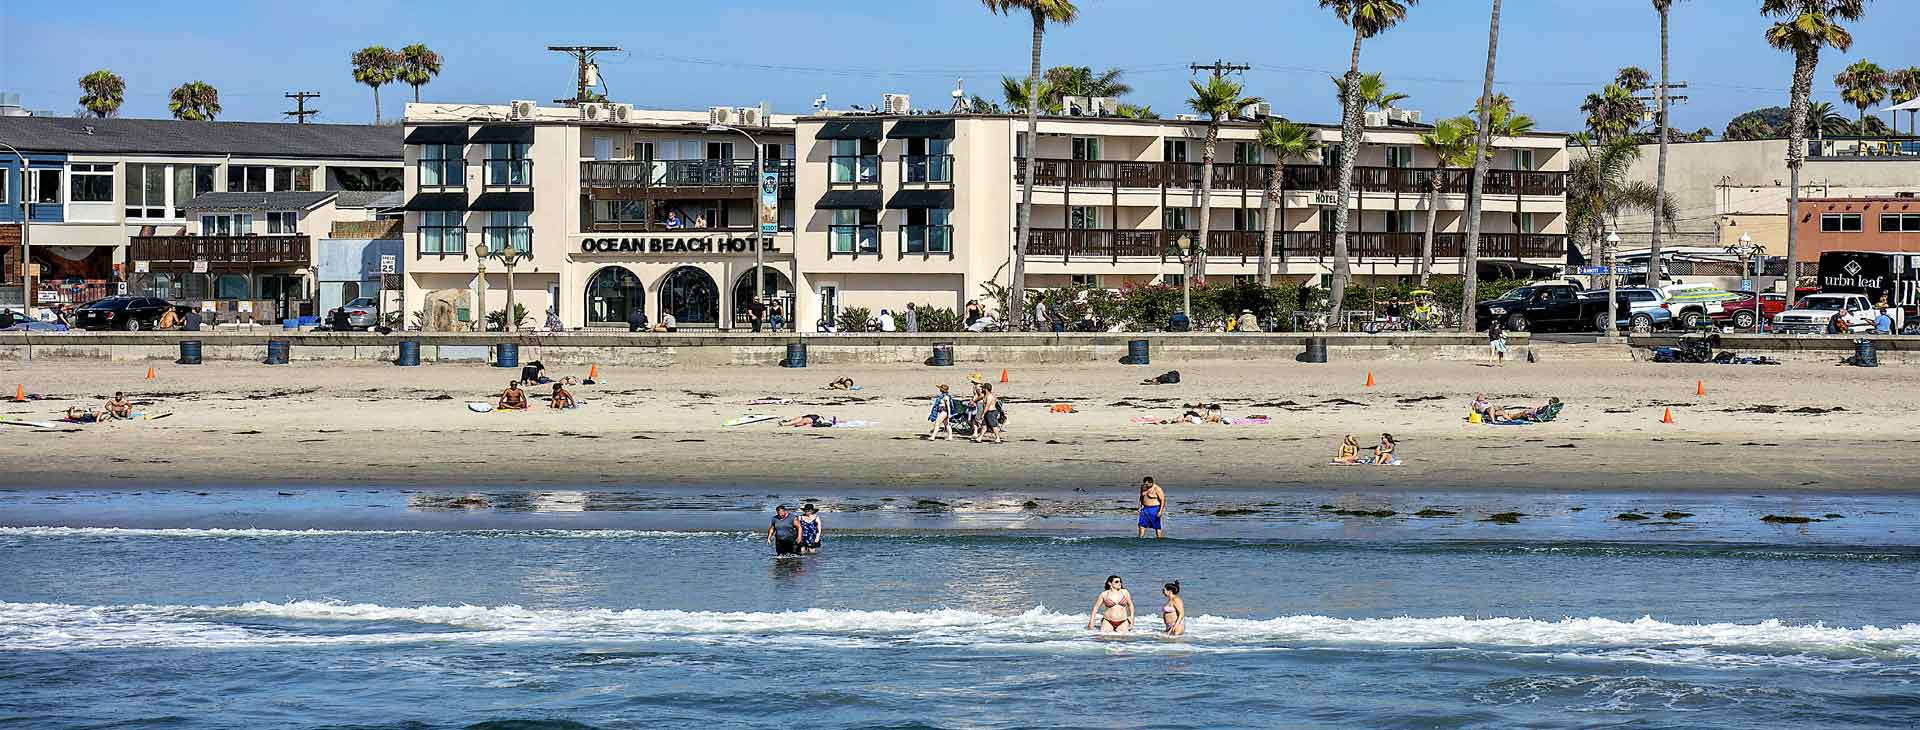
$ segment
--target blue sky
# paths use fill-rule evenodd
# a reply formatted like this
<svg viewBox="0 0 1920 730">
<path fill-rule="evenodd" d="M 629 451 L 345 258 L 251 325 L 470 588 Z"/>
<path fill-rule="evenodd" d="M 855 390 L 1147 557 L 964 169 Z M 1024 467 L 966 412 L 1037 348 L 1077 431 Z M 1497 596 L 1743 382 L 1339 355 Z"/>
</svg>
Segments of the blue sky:
<svg viewBox="0 0 1920 730">
<path fill-rule="evenodd" d="M 205 80 L 220 90 L 227 120 L 276 120 L 293 105 L 281 94 L 298 89 L 318 91 L 322 122 L 371 122 L 372 93 L 349 79 L 348 55 L 359 46 L 424 42 L 447 58 L 443 76 L 422 91 L 426 101 L 501 103 L 516 98 L 550 100 L 571 94 L 572 62 L 544 46 L 569 43 L 616 45 L 628 50 L 602 63 L 614 99 L 646 107 L 689 108 L 769 102 L 779 112 L 802 112 L 822 92 L 837 106 L 878 104 L 882 92 L 910 92 L 919 107 L 943 108 L 957 77 L 972 91 L 995 96 L 1000 76 L 1024 74 L 1029 40 L 1026 20 L 989 15 L 976 0 L 647 0 L 625 3 L 504 0 L 360 0 L 225 2 L 174 0 L 159 12 L 149 0 L 0 0 L 0 90 L 22 93 L 26 106 L 66 115 L 77 109 L 77 77 L 103 66 L 127 77 L 125 116 L 164 117 L 167 91 L 184 80 Z M 1249 91 L 1274 101 L 1276 112 L 1303 121 L 1337 122 L 1338 112 L 1327 75 L 1343 70 L 1351 35 L 1311 0 L 1081 0 L 1082 21 L 1048 33 L 1045 63 L 1123 68 L 1136 91 L 1130 99 L 1169 116 L 1183 110 L 1189 63 L 1219 58 L 1251 64 Z M 1507 0 L 1499 63 L 1500 86 L 1549 130 L 1579 128 L 1578 102 L 1623 65 L 1657 66 L 1657 19 L 1646 0 Z M 1785 103 L 1791 59 L 1765 45 L 1756 0 L 1681 0 L 1674 11 L 1673 77 L 1691 82 L 1692 103 L 1675 108 L 1675 128 L 1723 127 L 1729 118 L 1747 109 Z M 1428 0 L 1412 10 L 1408 24 L 1368 43 L 1361 62 L 1431 117 L 1461 113 L 1478 93 L 1486 40 L 1487 0 Z M 1823 59 L 1815 96 L 1839 103 L 1829 81 L 1844 65 L 1864 56 L 1890 68 L 1920 64 L 1909 30 L 1920 25 L 1920 1 L 1879 0 L 1855 29 L 1854 50 Z M 382 106 L 393 115 L 412 88 L 383 87 Z"/>
</svg>

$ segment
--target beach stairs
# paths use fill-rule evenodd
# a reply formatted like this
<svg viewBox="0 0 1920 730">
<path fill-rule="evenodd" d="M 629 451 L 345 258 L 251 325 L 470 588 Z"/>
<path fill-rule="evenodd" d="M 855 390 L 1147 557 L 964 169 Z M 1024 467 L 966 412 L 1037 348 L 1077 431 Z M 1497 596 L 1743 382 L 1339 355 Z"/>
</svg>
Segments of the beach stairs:
<svg viewBox="0 0 1920 730">
<path fill-rule="evenodd" d="M 1529 346 L 1533 359 L 1539 362 L 1561 363 L 1568 362 L 1588 362 L 1631 363 L 1635 360 L 1633 349 L 1629 345 L 1622 343 L 1548 343 L 1536 341 Z"/>
</svg>

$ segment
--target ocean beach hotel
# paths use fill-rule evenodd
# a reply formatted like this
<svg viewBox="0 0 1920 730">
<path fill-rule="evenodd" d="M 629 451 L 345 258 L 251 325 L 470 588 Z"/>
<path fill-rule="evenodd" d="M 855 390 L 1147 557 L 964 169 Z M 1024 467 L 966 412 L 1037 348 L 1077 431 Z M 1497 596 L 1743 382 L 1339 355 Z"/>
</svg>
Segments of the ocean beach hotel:
<svg viewBox="0 0 1920 730">
<path fill-rule="evenodd" d="M 1103 114 L 1105 99 L 1074 100 L 1068 115 L 1041 118 L 1034 170 L 1024 169 L 1026 119 L 1015 115 L 918 112 L 903 95 L 886 95 L 877 112 L 775 115 L 755 107 L 716 107 L 703 111 L 650 111 L 612 103 L 547 109 L 526 101 L 500 105 L 409 104 L 405 119 L 405 308 L 449 324 L 505 308 L 509 282 L 533 325 L 552 307 L 568 328 L 623 327 L 635 307 L 654 320 L 670 312 L 682 328 L 743 329 L 752 296 L 759 220 L 776 226 L 758 252 L 765 290 L 804 331 L 845 307 L 900 310 L 908 303 L 953 308 L 987 295 L 986 283 L 1008 284 L 1022 182 L 1031 172 L 1036 186 L 1027 268 L 1029 287 L 1178 283 L 1183 266 L 1168 250 L 1197 236 L 1205 123 L 1194 119 L 1136 120 Z M 1437 275 L 1459 275 L 1471 171 L 1437 170 L 1432 154 L 1421 146 L 1418 113 L 1369 114 L 1367 141 L 1359 154 L 1349 242 L 1358 284 L 1414 276 L 1429 205 L 1438 205 Z M 1510 272 L 1552 274 L 1567 264 L 1566 186 L 1569 157 L 1565 134 L 1537 133 L 1498 140 L 1484 187 L 1482 265 Z M 1214 176 L 1208 274 L 1213 278 L 1256 276 L 1263 242 L 1262 197 L 1275 162 L 1255 141 L 1263 117 L 1224 123 Z M 1279 167 L 1285 183 L 1271 263 L 1276 277 L 1319 285 L 1330 275 L 1340 133 L 1336 125 L 1313 127 L 1326 151 Z M 756 151 L 778 182 L 757 185 Z M 498 254 L 508 247 L 517 254 L 511 278 Z M 1446 177 L 1437 202 L 1428 192 L 1435 173 Z"/>
</svg>

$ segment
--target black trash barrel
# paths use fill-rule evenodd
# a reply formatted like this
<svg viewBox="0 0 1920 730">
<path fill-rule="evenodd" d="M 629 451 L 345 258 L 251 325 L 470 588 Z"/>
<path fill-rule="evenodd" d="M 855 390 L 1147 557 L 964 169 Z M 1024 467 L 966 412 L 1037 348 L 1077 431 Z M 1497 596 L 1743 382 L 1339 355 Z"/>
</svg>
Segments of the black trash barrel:
<svg viewBox="0 0 1920 730">
<path fill-rule="evenodd" d="M 177 364 L 188 365 L 202 365 L 203 346 L 201 341 L 195 340 L 182 340 L 179 344 L 180 355 Z"/>
<path fill-rule="evenodd" d="M 1327 343 L 1326 338 L 1317 337 L 1308 339 L 1305 352 L 1302 361 L 1309 363 L 1324 363 L 1328 362 Z"/>
<path fill-rule="evenodd" d="M 1862 367 L 1877 367 L 1877 350 L 1874 340 L 1862 338 L 1855 341 L 1856 348 L 1855 365 Z"/>
<path fill-rule="evenodd" d="M 949 343 L 943 344 L 936 344 L 932 346 L 932 354 L 930 365 L 938 367 L 949 367 L 953 365 L 953 345 Z"/>
<path fill-rule="evenodd" d="M 269 340 L 266 353 L 265 364 L 270 365 L 281 365 L 288 364 L 290 357 L 290 340 Z"/>
<path fill-rule="evenodd" d="M 517 343 L 501 343 L 496 346 L 495 352 L 496 356 L 495 366 L 499 368 L 506 368 L 515 369 L 519 368 L 519 352 Z"/>
<path fill-rule="evenodd" d="M 420 343 L 416 340 L 403 340 L 399 342 L 396 366 L 420 366 Z"/>
<path fill-rule="evenodd" d="M 805 343 L 789 343 L 786 347 L 786 357 L 781 366 L 791 368 L 802 368 L 807 367 L 807 347 Z"/>
<path fill-rule="evenodd" d="M 1148 340 L 1142 339 L 1129 340 L 1126 364 L 1135 365 L 1150 365 L 1149 344 Z"/>
</svg>

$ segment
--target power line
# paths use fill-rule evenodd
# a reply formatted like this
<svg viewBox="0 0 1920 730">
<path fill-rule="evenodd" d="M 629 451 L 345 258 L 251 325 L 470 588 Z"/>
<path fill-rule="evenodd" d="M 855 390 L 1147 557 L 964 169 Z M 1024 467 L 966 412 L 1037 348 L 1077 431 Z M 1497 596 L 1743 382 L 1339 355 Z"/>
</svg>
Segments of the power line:
<svg viewBox="0 0 1920 730">
<path fill-rule="evenodd" d="M 298 91 L 284 94 L 284 97 L 295 100 L 297 107 L 295 111 L 283 112 L 283 116 L 294 116 L 299 124 L 306 124 L 308 116 L 320 114 L 319 110 L 308 110 L 305 103 L 309 99 L 316 99 L 320 97 L 318 92 Z"/>
<path fill-rule="evenodd" d="M 595 100 L 589 92 L 590 86 L 600 85 L 603 90 L 603 98 L 605 86 L 600 77 L 594 60 L 597 55 L 604 52 L 618 52 L 624 49 L 613 46 L 580 46 L 549 46 L 548 50 L 564 53 L 574 58 L 577 64 L 576 87 L 576 96 L 570 99 L 555 100 L 555 103 L 576 106 Z"/>
<path fill-rule="evenodd" d="M 1189 64 L 1188 68 L 1194 75 L 1201 71 L 1210 70 L 1213 78 L 1221 79 L 1230 74 L 1244 72 L 1252 69 L 1250 65 L 1229 63 L 1218 59 L 1213 64 Z"/>
</svg>

